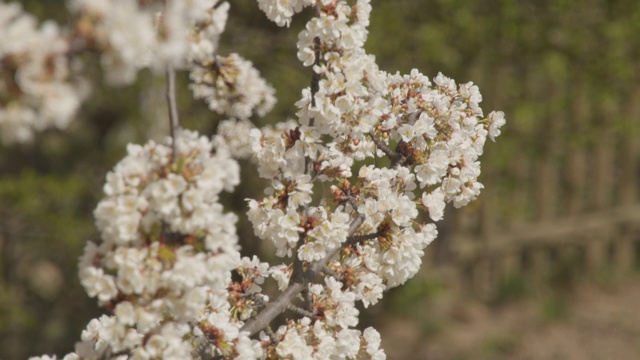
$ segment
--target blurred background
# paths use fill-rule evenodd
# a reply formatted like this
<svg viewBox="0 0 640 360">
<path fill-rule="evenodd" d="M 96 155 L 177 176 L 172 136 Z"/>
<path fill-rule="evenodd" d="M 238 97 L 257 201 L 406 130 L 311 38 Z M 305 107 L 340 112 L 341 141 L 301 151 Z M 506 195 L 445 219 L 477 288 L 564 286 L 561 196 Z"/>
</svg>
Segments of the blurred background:
<svg viewBox="0 0 640 360">
<path fill-rule="evenodd" d="M 407 284 L 388 293 L 384 302 L 364 311 L 363 326 L 374 325 L 381 333 L 389 359 L 640 359 L 640 351 L 640 121 L 640 2 L 621 0 L 483 0 L 374 0 L 367 51 L 375 55 L 382 70 L 407 73 L 414 67 L 433 78 L 439 71 L 459 82 L 474 81 L 482 91 L 484 111 L 503 110 L 508 122 L 496 143 L 486 143 L 482 180 L 486 188 L 478 200 L 464 209 L 449 209 L 439 226 L 440 236 L 428 249 L 423 270 Z M 21 359 L 43 353 L 62 355 L 70 351 L 88 321 L 101 312 L 78 284 L 76 263 L 86 241 L 98 239 L 91 214 L 100 197 L 104 176 L 125 153 L 125 144 L 161 138 L 168 134 L 163 78 L 141 72 L 137 85 L 121 88 L 101 86 L 102 72 L 88 60 L 84 73 L 96 83 L 78 118 L 67 131 L 46 131 L 32 144 L 0 147 L 0 359 Z M 293 104 L 312 76 L 295 58 L 296 37 L 308 14 L 295 18 L 290 30 L 278 28 L 260 13 L 254 0 L 234 0 L 220 54 L 236 52 L 251 60 L 277 91 L 278 105 L 265 119 L 255 119 L 260 126 L 294 116 Z M 244 254 L 267 251 L 255 238 L 243 215 L 244 198 L 261 196 L 255 191 L 262 186 L 250 164 L 243 164 L 243 184 L 223 201 L 242 218 L 238 226 Z M 212 134 L 221 118 L 193 99 L 183 73 L 178 98 L 183 126 Z M 22 5 L 41 19 L 69 20 L 63 0 L 23 0 Z"/>
</svg>

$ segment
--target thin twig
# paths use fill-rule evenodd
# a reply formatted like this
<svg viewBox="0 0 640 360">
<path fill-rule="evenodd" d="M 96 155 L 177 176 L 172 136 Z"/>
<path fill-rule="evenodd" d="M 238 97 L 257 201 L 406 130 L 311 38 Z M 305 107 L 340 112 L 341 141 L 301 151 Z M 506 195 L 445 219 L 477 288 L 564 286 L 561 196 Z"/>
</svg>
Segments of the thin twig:
<svg viewBox="0 0 640 360">
<path fill-rule="evenodd" d="M 394 168 L 398 166 L 403 166 L 407 164 L 410 160 L 412 156 L 410 153 L 408 154 L 404 151 L 398 150 L 400 149 L 404 149 L 404 145 L 408 144 L 401 139 L 397 144 L 394 153 L 398 155 L 396 157 L 391 159 L 391 162 L 390 167 Z"/>
<path fill-rule="evenodd" d="M 379 149 L 392 160 L 396 159 L 400 157 L 400 154 L 399 154 L 393 150 L 386 144 L 381 140 L 377 138 L 373 132 L 369 132 L 369 134 L 368 134 Z"/>
<path fill-rule="evenodd" d="M 320 65 L 321 57 L 321 41 L 319 37 L 314 37 L 313 41 L 314 45 L 314 63 L 312 67 L 313 73 L 311 83 L 311 106 L 314 107 L 316 106 L 315 95 L 319 90 L 320 75 L 313 68 Z M 313 126 L 314 118 L 311 118 L 310 121 L 309 126 Z"/>
<path fill-rule="evenodd" d="M 304 287 L 302 283 L 292 283 L 274 301 L 270 303 L 258 314 L 254 317 L 248 320 L 240 330 L 243 331 L 248 332 L 250 336 L 255 334 L 267 327 L 274 318 L 284 311 L 293 298 L 299 294 Z"/>
<path fill-rule="evenodd" d="M 309 287 L 305 287 L 302 292 L 302 295 L 305 301 L 306 306 L 309 311 L 313 311 L 313 300 L 310 290 L 309 292 Z M 315 273 L 311 271 L 307 272 L 309 282 L 315 277 Z"/>
<path fill-rule="evenodd" d="M 346 243 L 345 241 L 345 245 L 351 245 L 359 243 L 368 240 L 376 239 L 380 236 L 380 232 L 375 232 L 377 233 L 373 233 L 362 235 L 355 235 L 348 237 Z"/>
<path fill-rule="evenodd" d="M 353 209 L 357 211 L 358 207 L 358 205 L 356 201 L 352 195 L 350 195 L 346 194 L 343 190 L 343 194 L 344 193 L 348 196 L 347 200 L 350 205 L 351 205 Z"/>
<path fill-rule="evenodd" d="M 311 91 L 311 100 L 310 105 L 313 109 L 316 106 L 315 95 L 319 90 L 320 75 L 316 72 L 313 68 L 320 64 L 321 54 L 321 42 L 319 37 L 315 37 L 313 41 L 314 41 L 314 55 L 315 57 L 314 62 L 312 69 L 313 74 L 312 76 L 310 89 Z M 310 168 L 311 160 L 309 156 L 305 156 L 305 174 L 309 174 L 311 169 Z M 311 117 L 309 120 L 309 127 L 314 126 L 315 117 Z"/>
<path fill-rule="evenodd" d="M 344 276 L 326 266 L 322 269 L 322 272 L 334 278 L 339 281 L 343 281 L 344 277 Z"/>
<path fill-rule="evenodd" d="M 396 148 L 396 150 L 392 150 L 389 146 L 375 136 L 373 132 L 369 132 L 368 134 L 376 145 L 391 161 L 390 167 L 395 167 L 399 165 L 402 166 L 406 164 L 410 157 L 402 153 L 397 150 L 403 142 L 401 139 Z"/>
<path fill-rule="evenodd" d="M 306 233 L 301 233 L 294 252 L 294 258 L 293 271 L 289 283 L 290 284 L 294 282 L 299 282 L 303 281 L 303 265 L 298 256 L 298 249 L 305 244 Z M 313 75 L 311 81 L 311 107 L 315 107 L 315 95 L 319 90 L 320 75 L 318 74 L 313 69 Z M 319 37 L 314 37 L 314 50 L 315 54 L 314 67 L 319 64 L 321 55 L 320 50 L 321 43 Z M 311 159 L 308 154 L 305 158 L 305 174 L 311 174 Z M 314 118 L 312 117 L 309 121 L 309 127 L 312 127 L 314 123 Z M 307 215 L 308 207 L 305 205 L 303 212 L 306 217 Z"/>
<path fill-rule="evenodd" d="M 312 312 L 294 305 L 292 304 L 288 304 L 287 306 L 287 310 L 289 310 L 299 315 L 301 315 L 309 318 L 313 318 L 316 314 Z"/>
<path fill-rule="evenodd" d="M 175 70 L 171 67 L 169 67 L 166 72 L 167 82 L 167 90 L 166 95 L 168 106 L 169 111 L 170 129 L 170 133 L 172 140 L 172 160 L 175 161 L 176 157 L 176 140 L 179 134 L 180 126 L 179 117 L 177 107 L 176 97 L 175 80 Z"/>
<path fill-rule="evenodd" d="M 294 257 L 293 267 L 292 274 L 289 280 L 289 286 L 293 283 L 303 283 L 304 274 L 303 264 L 298 255 L 298 251 L 302 245 L 304 245 L 306 237 L 306 233 L 302 232 L 299 234 L 299 238 L 296 245 L 296 248 L 293 255 Z M 306 208 L 304 210 L 306 213 Z"/>
<path fill-rule="evenodd" d="M 177 108 L 175 82 L 175 71 L 172 67 L 168 67 L 166 74 L 167 82 L 167 86 L 166 97 L 168 105 L 170 132 L 172 147 L 172 153 L 171 162 L 174 163 L 177 157 L 176 142 L 179 130 L 179 120 Z M 162 238 L 167 242 L 173 241 L 175 237 L 171 232 L 166 222 L 162 220 L 161 232 Z"/>
<path fill-rule="evenodd" d="M 279 342 L 279 340 L 277 336 L 271 327 L 272 326 L 267 326 L 265 329 L 265 331 L 267 335 L 273 343 L 277 346 Z"/>
</svg>

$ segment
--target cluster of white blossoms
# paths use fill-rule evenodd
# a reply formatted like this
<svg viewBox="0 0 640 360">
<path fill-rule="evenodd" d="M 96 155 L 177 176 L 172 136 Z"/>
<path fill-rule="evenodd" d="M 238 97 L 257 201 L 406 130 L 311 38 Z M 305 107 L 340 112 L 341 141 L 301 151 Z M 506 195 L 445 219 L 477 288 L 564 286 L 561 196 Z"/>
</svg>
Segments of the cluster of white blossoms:
<svg viewBox="0 0 640 360">
<path fill-rule="evenodd" d="M 50 128 L 65 129 L 78 109 L 81 101 L 80 91 L 70 82 L 70 73 L 67 55 L 68 44 L 56 23 L 48 21 L 38 27 L 37 19 L 23 11 L 18 3 L 0 3 L 0 137 L 4 143 L 32 141 L 34 132 Z"/>
<path fill-rule="evenodd" d="M 258 345 L 239 333 L 242 323 L 231 315 L 232 302 L 227 301 L 232 269 L 252 267 L 250 262 L 240 259 L 234 225 L 237 219 L 234 214 L 224 213 L 218 198 L 220 191 L 231 190 L 239 181 L 239 166 L 224 152 L 212 153 L 212 144 L 207 138 L 183 129 L 176 140 L 174 156 L 170 138 L 164 144 L 148 143 L 144 146 L 129 145 L 127 156 L 108 174 L 104 190 L 106 196 L 95 210 L 96 223 L 103 239 L 98 245 L 89 241 L 79 265 L 81 282 L 90 296 L 98 298 L 100 304 L 112 310 L 114 315 L 92 320 L 85 331 L 73 357 L 92 358 L 125 352 L 135 358 L 189 358 L 194 350 L 193 344 L 207 335 L 213 328 L 222 335 L 217 338 L 218 344 L 237 344 L 236 351 L 253 359 Z M 198 351 L 214 354 L 224 353 L 227 349 L 209 345 L 199 347 Z"/>
<path fill-rule="evenodd" d="M 275 353 L 269 353 L 271 359 L 312 359 L 316 360 L 331 359 L 366 359 L 381 360 L 386 358 L 384 351 L 380 347 L 381 340 L 379 334 L 374 328 L 368 328 L 363 332 L 336 324 L 332 325 L 321 320 L 312 321 L 309 317 L 304 317 L 296 322 L 291 321 L 285 326 L 280 327 L 275 334 L 277 338 L 281 339 L 275 347 Z M 316 303 L 341 320 L 348 316 L 353 319 L 353 323 L 357 323 L 358 312 L 353 305 L 353 298 L 339 290 L 340 282 L 334 282 L 339 287 L 327 294 L 322 287 L 312 287 L 310 291 L 314 299 L 319 299 Z M 272 341 L 263 336 L 263 342 Z"/>
<path fill-rule="evenodd" d="M 31 141 L 34 132 L 52 127 L 65 128 L 72 119 L 80 105 L 85 89 L 79 89 L 79 81 L 69 82 L 74 75 L 67 64 L 77 56 L 88 50 L 98 53 L 108 81 L 116 85 L 130 84 L 136 79 L 138 71 L 148 67 L 158 72 L 170 69 L 189 69 L 192 82 L 194 97 L 204 99 L 212 110 L 240 119 L 248 119 L 253 113 L 263 117 L 275 104 L 274 90 L 260 75 L 250 62 L 235 54 L 224 57 L 216 54 L 219 38 L 226 25 L 230 3 L 215 0 L 69 0 L 69 7 L 73 14 L 75 22 L 71 30 L 62 30 L 52 22 L 45 22 L 38 30 L 36 18 L 24 13 L 18 4 L 0 4 L 0 34 L 3 40 L 0 46 L 0 127 L 3 143 Z"/>
<path fill-rule="evenodd" d="M 261 142 L 256 140 L 264 137 L 275 144 L 279 144 L 276 148 L 284 148 L 284 140 L 287 136 L 282 133 L 290 133 L 289 129 L 295 129 L 298 123 L 294 120 L 290 119 L 271 125 L 267 125 L 259 129 L 250 121 L 246 119 L 237 120 L 232 118 L 220 122 L 214 140 L 217 147 L 224 147 L 235 159 L 250 159 L 258 166 L 260 166 L 259 171 L 269 171 L 264 168 L 268 162 L 268 158 L 261 158 L 256 155 L 265 155 L 259 150 Z"/>
<path fill-rule="evenodd" d="M 217 56 L 197 62 L 191 69 L 190 76 L 192 82 L 191 87 L 195 99 L 204 99 L 210 109 L 221 114 L 226 114 L 234 118 L 247 119 L 254 113 L 262 117 L 271 110 L 276 101 L 274 94 L 275 90 L 262 78 L 251 62 L 234 53 L 227 57 Z"/>
<path fill-rule="evenodd" d="M 211 109 L 233 118 L 222 122 L 213 141 L 184 129 L 163 144 L 129 145 L 128 154 L 106 178 L 105 196 L 94 213 L 102 242 L 88 244 L 80 263 L 80 279 L 87 292 L 112 312 L 90 322 L 70 359 L 98 358 L 139 359 L 165 358 L 286 359 L 385 359 L 378 332 L 372 328 L 358 330 L 358 302 L 367 307 L 378 302 L 386 290 L 404 283 L 418 272 L 425 247 L 437 237 L 436 222 L 442 219 L 447 202 L 459 208 L 476 198 L 483 186 L 478 182 L 479 162 L 487 136 L 494 140 L 504 122 L 504 113 L 494 111 L 485 117 L 479 106 L 482 97 L 473 83 L 459 84 L 439 73 L 432 81 L 414 69 L 409 75 L 384 73 L 364 50 L 371 8 L 369 0 L 258 0 L 259 7 L 279 26 L 289 25 L 293 15 L 309 5 L 315 12 L 298 38 L 298 59 L 313 70 L 313 80 L 297 103 L 297 119 L 258 129 L 247 120 L 252 114 L 263 115 L 274 105 L 273 91 L 249 62 L 234 54 L 224 58 L 214 53 L 216 40 L 226 21 L 227 6 L 214 0 L 157 1 L 117 0 L 117 6 L 106 0 L 73 0 L 72 7 L 80 15 L 79 31 L 90 44 L 103 52 L 103 61 L 116 80 L 130 82 L 139 68 L 189 66 L 194 97 L 205 99 Z M 218 198 L 222 190 L 230 191 L 239 182 L 238 165 L 232 158 L 251 155 L 261 177 L 271 182 L 262 199 L 248 199 L 248 217 L 258 238 L 274 243 L 276 254 L 287 262 L 272 266 L 256 257 L 240 259 L 235 231 L 236 215 L 224 213 Z M 287 308 L 294 314 L 275 330 L 269 324 Z M 269 297 L 262 285 L 267 279 L 276 280 L 280 293 Z M 210 40 L 196 36 L 209 32 Z"/>
<path fill-rule="evenodd" d="M 278 256 L 292 258 L 294 270 L 277 275 L 289 279 L 289 286 L 298 281 L 309 282 L 305 316 L 282 326 L 270 337 L 263 336 L 263 343 L 271 341 L 279 356 L 298 359 L 331 357 L 332 351 L 339 347 L 341 356 L 348 358 L 385 358 L 373 340 L 364 340 L 376 331 L 368 328 L 364 334 L 353 328 L 358 324 L 355 302 L 360 300 L 365 307 L 377 303 L 387 289 L 404 283 L 418 272 L 424 248 L 438 236 L 435 221 L 441 220 L 447 201 L 459 208 L 476 198 L 483 186 L 477 181 L 480 172 L 480 157 L 487 135 L 495 138 L 504 122 L 503 114 L 495 111 L 485 118 L 479 106 L 481 98 L 478 88 L 471 83 L 459 85 L 439 73 L 432 82 L 414 69 L 410 75 L 388 74 L 378 69 L 372 56 L 366 54 L 362 47 L 366 39 L 371 7 L 368 0 L 347 1 L 331 0 L 281 2 L 264 0 L 258 2 L 268 17 L 281 26 L 288 25 L 292 15 L 311 4 L 316 12 L 298 38 L 298 58 L 315 73 L 314 80 L 298 102 L 298 122 L 285 125 L 281 132 L 250 129 L 252 145 L 260 176 L 272 181 L 265 198 L 249 200 L 249 218 L 258 237 L 273 242 Z M 318 201 L 313 187 L 316 182 L 330 183 L 331 192 Z M 364 166 L 362 159 L 384 157 L 389 167 Z M 327 276 L 319 279 L 307 269 L 321 269 Z M 421 216 L 434 222 L 418 223 Z"/>
<path fill-rule="evenodd" d="M 219 37 L 224 29 L 228 14 L 229 4 L 218 0 L 152 0 L 148 1 L 130 0 L 70 0 L 69 7 L 77 16 L 76 34 L 87 46 L 100 52 L 103 65 L 107 73 L 107 79 L 114 84 L 127 84 L 134 81 L 138 70 L 149 67 L 160 71 L 168 67 L 181 68 L 188 66 L 190 61 L 195 61 L 207 58 L 216 51 Z"/>
<path fill-rule="evenodd" d="M 217 133 L 213 140 L 215 145 L 218 147 L 224 147 L 230 154 L 233 158 L 240 159 L 248 159 L 252 154 L 250 135 L 251 130 L 256 127 L 247 119 L 243 119 L 239 120 L 232 118 L 220 122 L 217 129 Z"/>
<path fill-rule="evenodd" d="M 314 4 L 316 0 L 258 0 L 258 4 L 260 8 L 270 20 L 275 22 L 278 26 L 289 26 L 291 19 L 294 14 L 299 12 L 306 6 Z"/>
<path fill-rule="evenodd" d="M 237 118 L 248 118 L 254 113 L 263 116 L 275 105 L 274 90 L 260 75 L 251 62 L 234 53 L 226 57 L 216 55 L 219 38 L 225 27 L 228 15 L 229 3 L 216 0 L 153 0 L 149 1 L 127 0 L 72 0 L 70 6 L 78 17 L 76 29 L 77 37 L 90 48 L 94 48 L 101 53 L 102 63 L 107 72 L 107 79 L 114 84 L 127 84 L 134 81 L 139 70 L 145 68 L 160 70 L 171 68 L 186 68 L 190 70 L 191 86 L 195 98 L 204 99 L 212 110 Z"/>
</svg>

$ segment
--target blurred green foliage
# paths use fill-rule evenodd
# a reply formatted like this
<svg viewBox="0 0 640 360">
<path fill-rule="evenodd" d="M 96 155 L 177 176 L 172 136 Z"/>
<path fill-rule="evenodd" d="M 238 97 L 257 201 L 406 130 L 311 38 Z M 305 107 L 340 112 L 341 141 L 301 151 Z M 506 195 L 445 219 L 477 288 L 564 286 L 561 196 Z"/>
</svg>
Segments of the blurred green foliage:
<svg viewBox="0 0 640 360">
<path fill-rule="evenodd" d="M 417 303 L 427 304 L 432 300 L 439 297 L 446 289 L 445 283 L 444 285 L 441 279 L 423 276 L 417 278 L 411 282 L 410 286 L 403 286 L 392 289 L 385 296 L 385 303 L 389 306 L 391 315 L 396 315 L 413 316 L 411 305 Z"/>
<path fill-rule="evenodd" d="M 532 209 L 513 200 L 512 194 L 532 188 L 531 170 L 518 172 L 517 162 L 549 155 L 552 141 L 563 143 L 562 151 L 596 145 L 604 129 L 617 138 L 639 136 L 640 64 L 640 2 L 589 0 L 466 1 L 458 0 L 374 0 L 368 48 L 385 71 L 407 73 L 414 67 L 431 77 L 440 71 L 459 82 L 472 81 L 479 86 L 484 98 L 484 110 L 505 110 L 508 122 L 498 144 L 489 146 L 483 162 L 484 183 L 503 196 L 496 207 L 500 221 L 531 217 Z M 72 349 L 86 323 L 98 313 L 93 299 L 88 299 L 77 282 L 76 263 L 86 240 L 98 240 L 91 213 L 101 196 L 101 185 L 106 173 L 125 154 L 125 143 L 158 139 L 168 134 L 162 79 L 145 71 L 137 85 L 115 89 L 101 85 L 101 72 L 87 55 L 86 77 L 94 81 L 91 96 L 71 128 L 64 132 L 51 130 L 39 135 L 34 143 L 0 148 L 0 336 L 0 359 L 20 359 L 40 353 L 63 354 Z M 253 0 L 233 0 L 228 26 L 221 45 L 221 53 L 236 52 L 251 60 L 277 91 L 278 105 L 266 119 L 254 119 L 257 124 L 273 123 L 293 116 L 301 89 L 309 84 L 311 73 L 296 60 L 295 42 L 308 12 L 294 19 L 290 29 L 279 28 L 267 21 Z M 244 198 L 255 196 L 260 187 L 254 170 L 244 165 L 242 185 L 224 200 L 240 217 L 239 232 L 245 254 L 261 250 L 262 244 L 257 243 L 243 214 Z M 212 134 L 220 117 L 208 111 L 202 103 L 192 100 L 185 74 L 181 74 L 180 110 L 184 126 Z M 399 309 L 438 293 L 439 284 L 413 281 L 394 293 L 386 306 Z M 41 19 L 69 20 L 64 1 L 23 0 L 23 5 Z M 553 319 L 565 314 L 560 303 L 552 302 L 542 312 Z M 519 296 L 523 289 L 518 282 L 505 284 L 505 297 Z M 488 341 L 488 351 L 509 349 L 509 340 Z"/>
<path fill-rule="evenodd" d="M 482 345 L 483 355 L 490 359 L 494 359 L 500 357 L 506 357 L 512 354 L 517 345 L 517 341 L 514 337 L 507 335 L 503 335 L 501 336 L 488 336 L 484 341 Z M 484 358 L 482 355 L 480 358 Z M 476 357 L 470 357 L 473 358 L 478 358 Z"/>
<path fill-rule="evenodd" d="M 564 297 L 555 295 L 551 296 L 542 302 L 540 311 L 542 316 L 543 320 L 550 321 L 557 321 L 565 319 L 570 316 L 570 310 L 569 305 L 567 301 Z"/>
<path fill-rule="evenodd" d="M 498 286 L 496 293 L 491 300 L 491 301 L 494 306 L 498 306 L 504 303 L 520 299 L 532 293 L 531 284 L 525 276 L 519 275 L 511 275 L 502 280 Z"/>
</svg>

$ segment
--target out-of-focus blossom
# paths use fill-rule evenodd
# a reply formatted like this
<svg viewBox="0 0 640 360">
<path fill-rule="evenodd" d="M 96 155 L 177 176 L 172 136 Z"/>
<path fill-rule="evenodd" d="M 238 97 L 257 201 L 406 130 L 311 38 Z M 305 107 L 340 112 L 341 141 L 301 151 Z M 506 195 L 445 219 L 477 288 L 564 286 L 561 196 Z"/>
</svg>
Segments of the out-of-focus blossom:
<svg viewBox="0 0 640 360">
<path fill-rule="evenodd" d="M 164 71 L 167 67 L 182 68 L 187 67 L 191 61 L 205 58 L 216 52 L 219 37 L 224 29 L 230 4 L 216 0 L 153 0 L 149 1 L 127 0 L 71 0 L 68 7 L 77 15 L 76 35 L 90 47 L 101 53 L 102 64 L 107 74 L 107 80 L 114 84 L 127 84 L 134 81 L 139 70 L 149 67 L 158 71 Z"/>
<path fill-rule="evenodd" d="M 50 21 L 44 22 L 39 28 L 35 17 L 23 12 L 18 3 L 0 3 L 0 67 L 0 138 L 4 143 L 25 142 L 32 140 L 35 132 L 51 128 L 65 129 L 80 106 L 81 98 L 80 92 L 71 81 L 67 54 L 69 46 L 58 25 Z"/>
<path fill-rule="evenodd" d="M 276 100 L 274 95 L 275 91 L 260 75 L 250 61 L 244 59 L 236 54 L 232 54 L 227 57 L 217 56 L 193 66 L 190 75 L 192 83 L 191 88 L 196 99 L 204 99 L 210 109 L 221 114 L 226 114 L 231 117 L 242 119 L 247 119 L 254 113 L 262 117 L 271 110 Z"/>
</svg>

